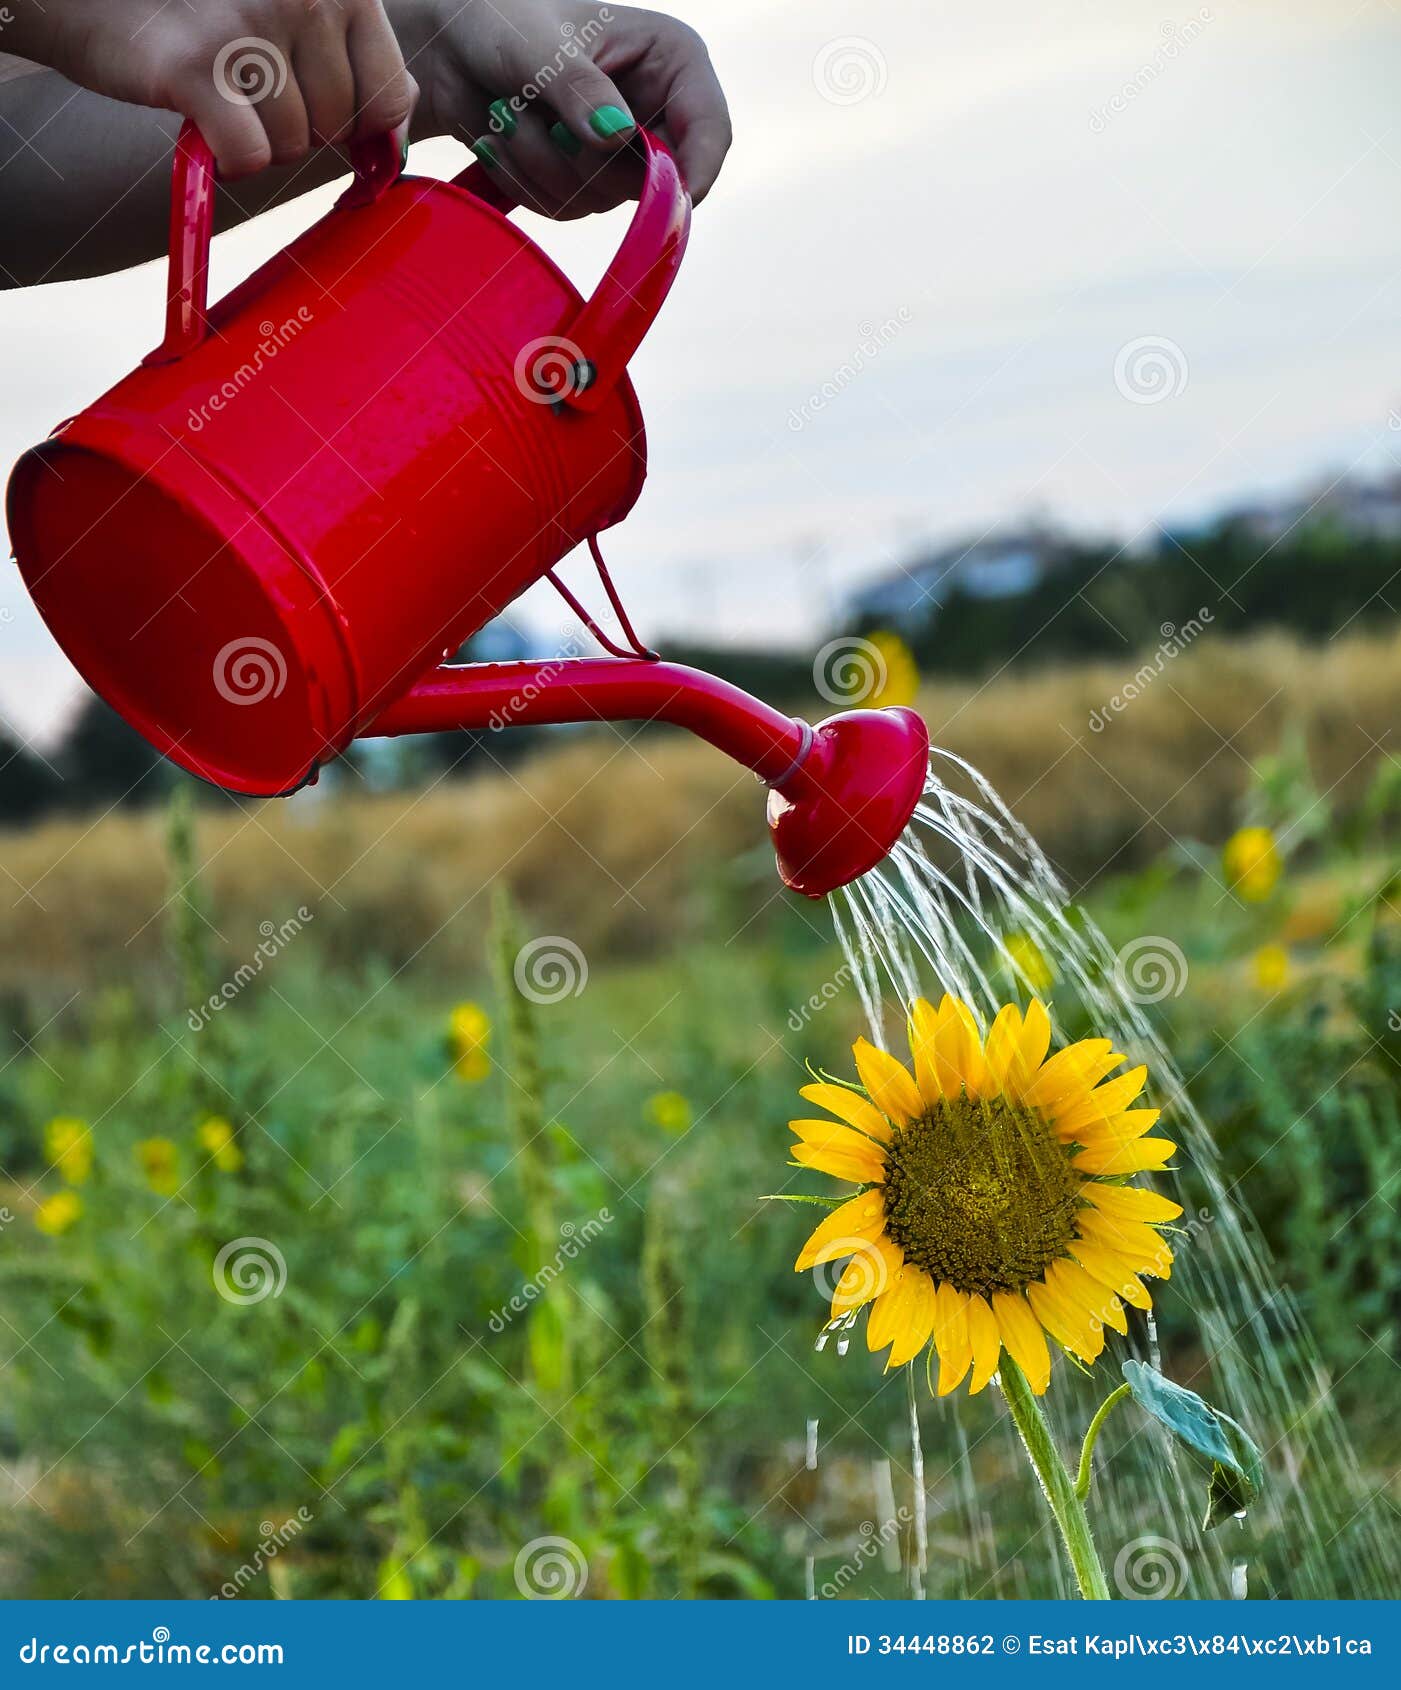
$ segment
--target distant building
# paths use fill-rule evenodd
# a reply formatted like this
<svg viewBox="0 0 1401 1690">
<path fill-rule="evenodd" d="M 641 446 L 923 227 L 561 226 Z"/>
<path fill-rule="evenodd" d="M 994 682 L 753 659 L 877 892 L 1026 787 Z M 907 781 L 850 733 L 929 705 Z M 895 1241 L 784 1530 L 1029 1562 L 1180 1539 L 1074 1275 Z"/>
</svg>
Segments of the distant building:
<svg viewBox="0 0 1401 1690">
<path fill-rule="evenodd" d="M 1264 545 L 1272 545 L 1301 530 L 1316 527 L 1330 527 L 1354 537 L 1387 540 L 1401 540 L 1401 472 L 1370 483 L 1347 477 L 1322 482 L 1305 492 L 1228 511 L 1220 520 L 1220 525 L 1241 532 Z"/>
<path fill-rule="evenodd" d="M 853 625 L 885 626 L 908 635 L 916 635 L 930 628 L 942 607 L 955 595 L 982 600 L 1014 598 L 1029 592 L 1061 565 L 1069 553 L 1064 537 L 1040 527 L 990 534 L 970 542 L 914 556 L 895 569 L 858 588 L 846 601 L 846 620 Z"/>
</svg>

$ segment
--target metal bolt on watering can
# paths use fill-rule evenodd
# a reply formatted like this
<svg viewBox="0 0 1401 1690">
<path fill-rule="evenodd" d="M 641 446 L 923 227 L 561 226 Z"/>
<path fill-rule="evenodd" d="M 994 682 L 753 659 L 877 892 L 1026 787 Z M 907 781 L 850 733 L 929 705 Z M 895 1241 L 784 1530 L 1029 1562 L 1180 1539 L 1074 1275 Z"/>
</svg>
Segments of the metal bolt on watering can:
<svg viewBox="0 0 1401 1690">
<path fill-rule="evenodd" d="M 355 179 L 333 210 L 211 308 L 206 303 L 215 173 L 208 145 L 186 124 L 175 151 L 165 340 L 140 366 L 18 462 L 8 490 L 10 532 L 22 578 L 54 636 L 89 685 L 165 756 L 193 774 L 238 793 L 263 796 L 294 791 L 358 737 L 590 720 L 662 720 L 688 729 L 755 771 L 770 787 L 769 818 L 784 882 L 817 897 L 875 867 L 905 828 L 924 787 L 928 733 L 911 710 L 852 710 L 810 728 L 702 671 L 660 661 L 637 642 L 603 568 L 596 535 L 623 519 L 641 493 L 646 461 L 642 417 L 626 366 L 664 301 L 689 235 L 690 199 L 668 148 L 640 131 L 641 195 L 618 254 L 588 301 L 505 213 L 513 208 L 476 165 L 449 182 L 407 176 L 389 137 L 354 149 Z M 602 658 L 437 666 L 538 579 L 558 580 L 556 565 L 587 541 L 629 644 Z"/>
</svg>

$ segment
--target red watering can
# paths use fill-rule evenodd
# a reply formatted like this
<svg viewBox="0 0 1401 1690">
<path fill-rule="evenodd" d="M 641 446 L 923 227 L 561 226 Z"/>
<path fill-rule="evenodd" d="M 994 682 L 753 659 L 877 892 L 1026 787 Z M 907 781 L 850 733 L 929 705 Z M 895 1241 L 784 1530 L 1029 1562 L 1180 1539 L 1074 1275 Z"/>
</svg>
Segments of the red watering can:
<svg viewBox="0 0 1401 1690">
<path fill-rule="evenodd" d="M 671 153 L 646 132 L 636 137 L 644 174 L 637 208 L 616 258 L 588 302 L 505 214 L 511 207 L 476 165 L 450 183 L 407 176 L 388 136 L 355 149 L 356 179 L 332 211 L 210 309 L 205 297 L 214 194 L 213 158 L 197 131 L 185 125 L 175 155 L 166 336 L 144 363 L 19 461 L 9 487 L 9 525 L 19 569 L 50 630 L 86 681 L 157 749 L 188 771 L 239 794 L 274 795 L 297 789 L 356 737 L 598 719 L 664 720 L 690 729 L 754 770 L 770 787 L 770 821 L 785 882 L 816 897 L 874 867 L 901 833 L 923 790 L 928 734 L 911 711 L 852 711 L 812 728 L 699 671 L 662 662 L 638 645 L 603 568 L 595 537 L 632 508 L 646 473 L 642 416 L 625 367 L 667 295 L 687 242 L 690 202 Z M 551 577 L 562 557 L 587 540 L 631 648 L 601 659 L 435 667 L 536 580 Z"/>
</svg>

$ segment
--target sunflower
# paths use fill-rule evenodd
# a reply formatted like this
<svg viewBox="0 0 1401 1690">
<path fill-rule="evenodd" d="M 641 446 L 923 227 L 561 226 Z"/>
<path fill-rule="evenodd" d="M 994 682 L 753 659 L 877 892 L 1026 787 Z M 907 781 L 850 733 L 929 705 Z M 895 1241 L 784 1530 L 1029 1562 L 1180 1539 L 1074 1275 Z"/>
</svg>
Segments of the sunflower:
<svg viewBox="0 0 1401 1690">
<path fill-rule="evenodd" d="M 1123 1183 L 1125 1176 L 1163 1167 L 1176 1146 L 1146 1135 L 1160 1111 L 1131 1107 L 1146 1083 L 1144 1066 L 1107 1079 L 1125 1060 L 1106 1039 L 1085 1039 L 1048 1056 L 1052 1025 L 1042 1002 L 1001 1007 L 984 1041 L 970 1007 L 946 995 L 937 1010 L 922 998 L 913 1004 L 908 1028 L 914 1071 L 863 1038 L 853 1046 L 860 1087 L 825 1080 L 801 1088 L 802 1098 L 838 1118 L 793 1120 L 795 1162 L 864 1187 L 824 1219 L 804 1245 L 795 1270 L 850 1257 L 831 1298 L 834 1322 L 870 1304 L 866 1341 L 873 1352 L 889 1347 L 888 1368 L 911 1362 L 932 1339 L 939 1361 L 939 1395 L 954 1391 L 968 1374 L 973 1394 L 990 1382 L 1004 1346 L 1038 1395 L 1045 1392 L 1051 1368 L 1046 1333 L 1073 1357 L 1091 1365 L 1103 1349 L 1105 1325 L 1127 1331 L 1125 1305 L 1152 1307 L 1141 1274 L 1169 1277 L 1172 1255 L 1156 1228 L 1183 1213 L 1178 1205 L 1151 1191 Z"/>
</svg>

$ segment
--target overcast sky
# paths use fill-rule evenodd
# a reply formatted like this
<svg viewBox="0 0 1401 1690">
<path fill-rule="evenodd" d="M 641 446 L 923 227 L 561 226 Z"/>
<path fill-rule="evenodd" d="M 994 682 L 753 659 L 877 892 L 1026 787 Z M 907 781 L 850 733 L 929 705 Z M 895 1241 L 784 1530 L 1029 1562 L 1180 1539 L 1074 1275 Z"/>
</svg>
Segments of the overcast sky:
<svg viewBox="0 0 1401 1690">
<path fill-rule="evenodd" d="M 1127 539 L 1161 516 L 1188 522 L 1237 497 L 1264 494 L 1351 467 L 1370 474 L 1401 463 L 1401 75 L 1401 5 L 1388 0 L 1222 0 L 1200 8 L 1123 0 L 986 0 L 958 7 L 905 0 L 681 0 L 673 7 L 705 33 L 731 98 L 737 139 L 724 178 L 698 216 L 681 279 L 633 369 L 648 424 L 652 471 L 640 505 L 606 548 L 642 630 L 800 639 L 814 633 L 844 589 L 927 540 L 956 538 L 1032 511 Z M 0 455 L 6 463 L 136 362 L 159 334 L 162 276 L 150 266 L 121 276 L 0 296 L 6 380 L 0 386 Z M 0 709 L 27 735 L 52 731 L 76 685 L 12 575 L 0 598 Z M 221 291 L 299 230 L 332 196 L 328 190 L 216 241 L 214 291 Z M 529 226 L 581 285 L 598 275 L 621 229 L 622 213 L 590 225 Z M 444 175 L 460 167 L 460 148 L 435 142 L 415 149 L 410 168 Z M 553 610 L 531 598 L 527 613 L 543 628 Z"/>
</svg>

